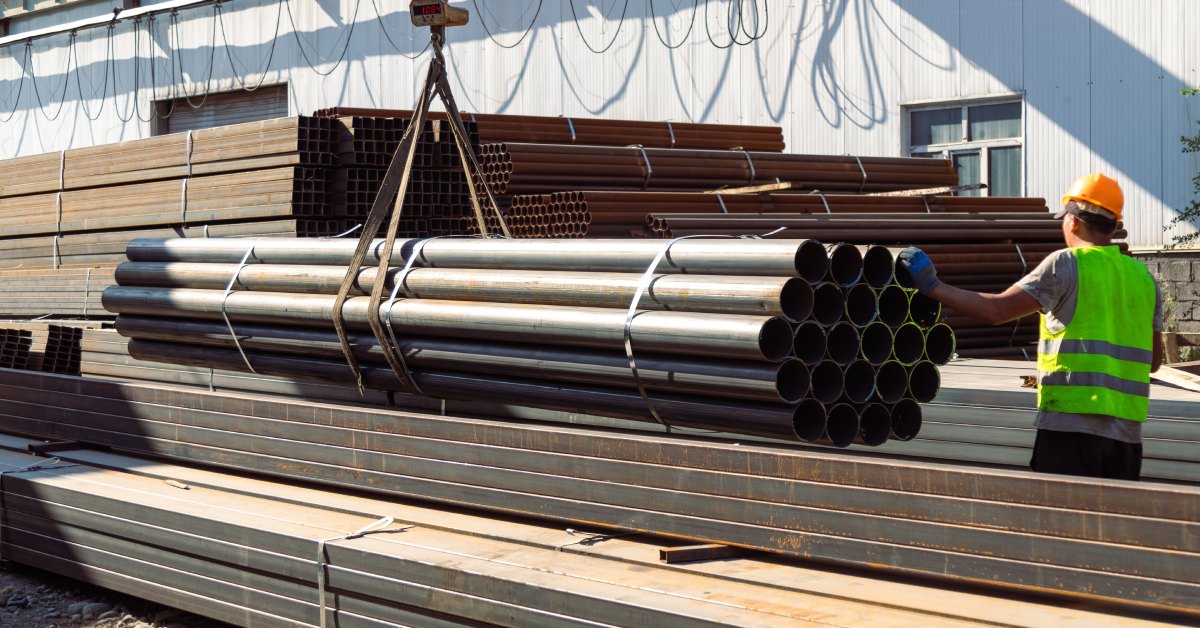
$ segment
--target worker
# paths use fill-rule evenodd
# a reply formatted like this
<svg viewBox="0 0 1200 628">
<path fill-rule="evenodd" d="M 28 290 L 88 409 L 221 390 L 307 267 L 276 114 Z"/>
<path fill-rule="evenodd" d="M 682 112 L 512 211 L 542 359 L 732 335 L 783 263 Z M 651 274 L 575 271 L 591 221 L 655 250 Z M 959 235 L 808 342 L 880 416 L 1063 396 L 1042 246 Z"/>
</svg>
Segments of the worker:
<svg viewBox="0 0 1200 628">
<path fill-rule="evenodd" d="M 1142 425 L 1147 417 L 1150 374 L 1158 369 L 1162 361 L 1162 300 L 1160 290 L 1143 263 L 1123 254 L 1111 241 L 1122 217 L 1124 197 L 1118 182 L 1102 174 L 1088 174 L 1076 180 L 1062 200 L 1063 208 L 1058 213 L 1067 247 L 1049 255 L 1029 274 L 998 295 L 960 289 L 941 282 L 929 257 L 917 248 L 906 248 L 898 258 L 912 276 L 916 289 L 962 314 L 993 324 L 1002 324 L 1040 311 L 1037 432 L 1030 467 L 1038 472 L 1133 480 L 1140 479 Z"/>
</svg>

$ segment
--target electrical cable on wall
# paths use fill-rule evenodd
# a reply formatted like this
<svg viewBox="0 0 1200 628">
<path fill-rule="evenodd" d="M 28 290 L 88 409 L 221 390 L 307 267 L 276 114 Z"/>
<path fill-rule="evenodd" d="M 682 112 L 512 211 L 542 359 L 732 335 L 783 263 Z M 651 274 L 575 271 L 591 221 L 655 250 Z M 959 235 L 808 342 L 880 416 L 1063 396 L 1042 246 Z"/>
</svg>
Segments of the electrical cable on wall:
<svg viewBox="0 0 1200 628">
<path fill-rule="evenodd" d="M 375 12 L 377 21 L 382 32 L 385 38 L 397 53 L 406 58 L 413 60 L 421 56 L 429 49 L 431 42 L 427 40 L 423 48 L 415 54 L 410 55 L 402 51 L 400 47 L 396 44 L 384 23 L 383 18 L 375 0 L 370 1 Z"/>
<path fill-rule="evenodd" d="M 574 0 L 568 0 L 576 27 L 582 40 L 587 48 L 594 53 L 602 54 L 608 51 L 615 43 L 624 25 L 629 2 L 625 0 L 617 29 L 609 43 L 601 49 L 597 50 L 588 41 L 582 30 L 577 12 L 574 4 Z"/>
<path fill-rule="evenodd" d="M 651 16 L 651 22 L 655 32 L 660 42 L 668 49 L 673 50 L 679 48 L 690 38 L 698 12 L 700 0 L 693 0 L 692 15 L 687 30 L 678 44 L 672 45 L 667 42 L 657 23 L 657 17 L 654 6 L 654 0 L 648 0 L 648 3 Z M 678 5 L 673 5 L 674 13 L 679 11 Z"/>
<path fill-rule="evenodd" d="M 215 64 L 215 60 L 217 25 L 216 21 L 220 3 L 214 3 L 214 13 L 207 73 L 204 85 L 204 92 L 199 104 L 192 103 L 192 97 L 196 94 L 188 94 L 186 86 L 182 84 L 185 74 L 182 64 L 182 57 L 178 52 L 181 48 L 179 30 L 179 20 L 177 11 L 171 11 L 171 26 L 175 33 L 175 44 L 171 47 L 175 52 L 175 58 L 178 62 L 179 76 L 177 81 L 173 79 L 173 85 L 182 90 L 184 100 L 188 106 L 194 109 L 199 109 L 204 105 L 211 92 L 211 81 Z M 172 63 L 172 71 L 174 79 L 175 64 Z M 177 94 L 172 100 L 178 100 Z"/>
<path fill-rule="evenodd" d="M 319 76 L 330 76 L 345 62 L 359 17 L 362 0 L 356 0 L 352 14 L 335 41 L 333 50 L 342 47 L 332 67 L 322 72 L 301 37 L 289 0 L 278 0 L 275 27 L 258 80 L 251 85 L 247 68 L 239 67 L 228 38 L 221 2 L 214 2 L 208 64 L 203 83 L 197 83 L 191 92 L 181 83 L 188 76 L 183 67 L 179 9 L 171 9 L 166 34 L 166 60 L 171 67 L 171 83 L 167 92 L 168 105 L 142 116 L 138 96 L 142 88 L 141 32 L 144 28 L 148 42 L 145 63 L 149 64 L 151 100 L 157 102 L 160 90 L 157 78 L 157 59 L 151 42 L 155 40 L 156 13 L 146 13 L 146 24 L 142 26 L 140 14 L 135 20 L 133 29 L 134 49 L 133 108 L 129 115 L 115 114 L 123 122 L 130 122 L 135 115 L 141 122 L 171 118 L 180 99 L 193 108 L 202 108 L 212 91 L 218 30 L 235 81 L 241 91 L 253 92 L 265 84 L 281 34 L 282 14 L 286 11 L 297 46 L 307 65 Z M 118 70 L 116 66 L 115 22 L 109 22 L 102 79 L 97 97 L 95 84 L 89 86 L 93 92 L 91 100 L 100 99 L 97 109 L 90 109 L 84 96 L 82 70 L 75 31 L 69 34 L 68 51 L 58 109 L 51 115 L 46 108 L 53 105 L 54 91 L 44 98 L 36 82 L 31 41 L 25 42 L 21 75 L 10 82 L 17 82 L 10 105 L 6 102 L 0 108 L 9 110 L 0 123 L 11 122 L 20 106 L 26 79 L 31 80 L 38 107 L 47 120 L 57 120 L 65 107 L 66 93 L 73 68 L 80 107 L 88 121 L 97 121 L 105 108 L 112 73 L 114 106 L 116 110 Z M 654 1 L 649 1 L 652 26 L 660 43 L 672 50 L 681 47 L 693 33 L 700 2 L 704 1 L 705 27 L 710 44 L 719 49 L 748 45 L 764 37 L 769 27 L 769 3 L 763 2 L 760 10 L 758 0 L 733 0 L 729 5 L 726 24 L 730 37 L 729 44 L 716 43 L 710 19 L 709 0 L 693 0 L 688 26 L 679 42 L 671 45 L 660 27 Z M 625 0 L 615 34 L 602 48 L 594 47 L 584 34 L 574 0 L 570 0 L 571 15 L 584 45 L 593 53 L 604 54 L 614 46 L 626 21 L 629 3 Z M 515 48 L 526 41 L 536 24 L 545 3 L 541 0 L 533 6 L 533 17 L 518 40 L 510 45 L 500 42 L 482 16 L 483 12 L 479 0 L 472 0 L 481 16 L 481 25 L 492 42 L 505 49 Z M 382 33 L 394 50 L 407 59 L 417 59 L 429 49 L 429 43 L 413 56 L 404 52 L 385 25 L 376 0 L 370 0 Z M 672 2 L 673 12 L 681 12 L 681 6 Z"/>
<path fill-rule="evenodd" d="M 483 18 L 483 11 L 477 0 L 473 0 L 476 11 L 479 15 L 479 21 L 488 36 L 494 43 L 502 48 L 509 49 L 515 48 L 525 41 L 536 23 L 543 5 L 543 0 L 538 0 L 532 19 L 522 35 L 515 43 L 508 45 L 501 43 L 492 32 Z M 490 9 L 487 13 L 491 14 Z"/>
<path fill-rule="evenodd" d="M 347 24 L 346 41 L 336 62 L 327 72 L 320 71 L 312 61 L 305 49 L 299 35 L 299 29 L 296 24 L 291 9 L 289 0 L 283 0 L 285 5 L 292 28 L 292 32 L 302 56 L 311 69 L 318 75 L 323 77 L 331 75 L 340 65 L 345 58 L 352 39 L 354 29 L 357 23 L 357 17 L 362 0 L 356 0 L 354 10 L 350 20 Z"/>
<path fill-rule="evenodd" d="M 218 24 L 220 28 L 223 45 L 234 77 L 244 92 L 253 92 L 259 89 L 264 83 L 268 74 L 278 42 L 282 19 L 282 14 L 284 9 L 283 4 L 286 0 L 280 0 L 277 4 L 277 11 L 275 31 L 271 38 L 271 43 L 264 63 L 260 72 L 261 76 L 258 82 L 253 87 L 249 87 L 246 80 L 241 77 L 243 73 L 236 65 L 226 33 L 220 2 L 216 4 L 216 9 Z"/>
</svg>

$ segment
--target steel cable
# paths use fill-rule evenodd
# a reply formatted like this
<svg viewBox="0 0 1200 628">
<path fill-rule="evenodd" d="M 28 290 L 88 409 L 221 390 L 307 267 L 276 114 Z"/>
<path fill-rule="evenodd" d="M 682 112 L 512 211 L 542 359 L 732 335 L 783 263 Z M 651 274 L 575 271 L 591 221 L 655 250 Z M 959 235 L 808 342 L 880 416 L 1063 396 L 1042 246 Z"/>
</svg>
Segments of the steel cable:
<svg viewBox="0 0 1200 628">
<path fill-rule="evenodd" d="M 81 78 L 82 72 L 79 67 L 76 39 L 73 37 L 70 44 L 71 52 L 76 60 L 76 66 L 77 70 L 75 74 L 76 78 L 77 91 L 80 99 L 80 106 L 86 118 L 90 121 L 97 121 L 103 110 L 107 94 L 109 70 L 109 64 L 112 60 L 110 54 L 111 48 L 106 47 L 106 59 L 104 69 L 104 78 L 100 100 L 100 105 L 93 117 L 91 112 L 88 108 L 82 91 Z M 108 35 L 111 37 L 111 28 Z"/>
</svg>

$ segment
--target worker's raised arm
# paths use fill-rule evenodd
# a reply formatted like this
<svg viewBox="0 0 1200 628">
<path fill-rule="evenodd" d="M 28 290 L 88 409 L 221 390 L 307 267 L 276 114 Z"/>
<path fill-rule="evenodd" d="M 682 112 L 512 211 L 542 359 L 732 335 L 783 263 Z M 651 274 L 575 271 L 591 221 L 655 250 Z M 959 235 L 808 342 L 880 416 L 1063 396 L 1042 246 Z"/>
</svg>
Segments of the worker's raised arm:
<svg viewBox="0 0 1200 628">
<path fill-rule="evenodd" d="M 941 282 L 929 295 L 935 299 L 963 314 L 991 324 L 1000 324 L 1024 317 L 1040 310 L 1040 305 L 1029 293 L 1017 286 L 1011 286 L 1000 294 L 981 293 L 965 290 Z"/>
<path fill-rule="evenodd" d="M 963 314 L 993 324 L 999 324 L 1020 318 L 1038 311 L 1041 307 L 1034 297 L 1018 286 L 1012 286 L 1000 294 L 981 293 L 960 289 L 941 282 L 937 277 L 933 264 L 928 255 L 916 248 L 908 248 L 901 252 L 898 260 L 910 274 L 915 286 L 920 292 L 937 300 Z"/>
</svg>

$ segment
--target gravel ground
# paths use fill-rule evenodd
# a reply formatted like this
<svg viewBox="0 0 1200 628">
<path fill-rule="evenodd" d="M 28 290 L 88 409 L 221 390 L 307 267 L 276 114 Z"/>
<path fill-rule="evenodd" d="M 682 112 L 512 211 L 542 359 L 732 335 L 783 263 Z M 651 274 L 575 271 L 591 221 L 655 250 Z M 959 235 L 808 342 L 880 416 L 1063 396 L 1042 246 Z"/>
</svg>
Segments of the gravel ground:
<svg viewBox="0 0 1200 628">
<path fill-rule="evenodd" d="M 24 565 L 9 563 L 7 569 L 0 569 L 0 626 L 7 628 L 207 628 L 232 627 L 226 624 L 60 576 Z"/>
</svg>

